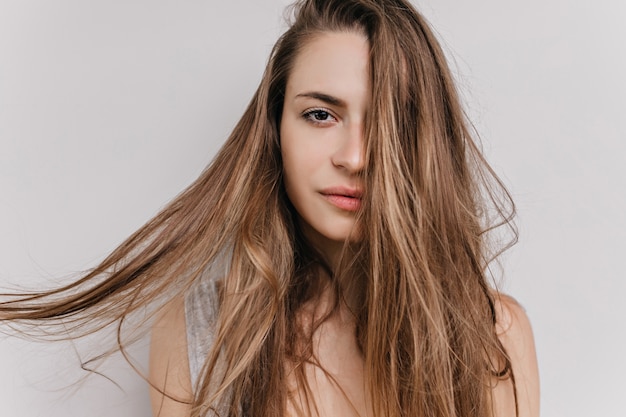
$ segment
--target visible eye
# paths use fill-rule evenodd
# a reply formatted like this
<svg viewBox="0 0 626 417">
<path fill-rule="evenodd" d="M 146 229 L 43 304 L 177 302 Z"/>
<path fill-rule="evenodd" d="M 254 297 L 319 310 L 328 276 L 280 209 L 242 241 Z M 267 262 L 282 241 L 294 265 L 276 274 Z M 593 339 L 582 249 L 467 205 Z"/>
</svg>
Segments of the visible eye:
<svg viewBox="0 0 626 417">
<path fill-rule="evenodd" d="M 328 111 L 324 109 L 312 109 L 303 113 L 302 116 L 304 119 L 314 124 L 321 125 L 327 125 L 337 121 L 337 119 Z"/>
</svg>

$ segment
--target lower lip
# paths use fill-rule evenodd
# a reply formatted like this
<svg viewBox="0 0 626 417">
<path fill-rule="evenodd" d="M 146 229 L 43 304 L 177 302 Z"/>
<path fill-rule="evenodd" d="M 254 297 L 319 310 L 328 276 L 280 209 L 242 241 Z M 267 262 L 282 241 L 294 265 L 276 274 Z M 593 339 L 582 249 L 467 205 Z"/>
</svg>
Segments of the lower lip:
<svg viewBox="0 0 626 417">
<path fill-rule="evenodd" d="M 345 211 L 355 212 L 359 210 L 361 203 L 361 198 L 349 197 L 344 195 L 330 194 L 323 194 L 324 198 L 333 205 L 338 208 Z"/>
</svg>

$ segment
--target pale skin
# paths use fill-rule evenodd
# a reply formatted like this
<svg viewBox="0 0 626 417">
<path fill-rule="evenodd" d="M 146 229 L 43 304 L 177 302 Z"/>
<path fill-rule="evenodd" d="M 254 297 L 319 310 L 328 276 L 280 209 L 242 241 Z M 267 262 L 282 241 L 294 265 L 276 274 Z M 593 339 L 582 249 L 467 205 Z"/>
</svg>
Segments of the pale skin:
<svg viewBox="0 0 626 417">
<path fill-rule="evenodd" d="M 368 105 L 368 42 L 361 34 L 350 32 L 332 32 L 318 35 L 309 42 L 298 55 L 288 79 L 280 131 L 286 190 L 291 201 L 298 212 L 307 237 L 322 253 L 331 266 L 335 264 L 345 238 L 356 238 L 351 232 L 354 226 L 354 212 L 346 209 L 351 203 L 349 195 L 338 203 L 328 200 L 327 189 L 359 190 L 358 174 L 363 168 L 363 125 Z M 368 406 L 364 383 L 363 359 L 356 342 L 354 322 L 345 308 L 325 321 L 313 334 L 314 355 L 325 372 L 311 365 L 306 372 L 318 417 L 334 416 L 349 417 L 374 417 Z M 158 389 L 150 390 L 154 417 L 187 417 L 191 408 L 183 402 L 193 398 L 187 352 L 183 301 L 174 299 L 166 308 L 153 328 L 150 361 L 150 379 Z M 531 326 L 523 308 L 511 298 L 501 297 L 497 302 L 497 331 L 501 341 L 510 356 L 516 380 L 520 417 L 535 417 L 539 415 L 539 388 L 537 362 Z M 494 379 L 493 397 L 496 417 L 515 417 L 513 388 L 509 380 L 498 381 Z M 329 298 L 323 293 L 317 304 L 304 306 L 302 316 L 322 314 Z M 294 406 L 287 406 L 287 415 L 294 415 Z"/>
</svg>

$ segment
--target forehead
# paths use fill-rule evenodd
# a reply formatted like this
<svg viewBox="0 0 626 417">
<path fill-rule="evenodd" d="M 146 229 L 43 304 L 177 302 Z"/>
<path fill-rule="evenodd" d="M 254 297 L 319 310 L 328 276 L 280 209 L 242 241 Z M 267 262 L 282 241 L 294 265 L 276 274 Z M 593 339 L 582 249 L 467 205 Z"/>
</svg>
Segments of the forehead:
<svg viewBox="0 0 626 417">
<path fill-rule="evenodd" d="M 346 100 L 361 96 L 366 96 L 369 89 L 369 44 L 365 36 L 356 32 L 325 32 L 315 36 L 307 42 L 297 55 L 287 81 L 287 95 L 301 93 L 305 91 L 318 91 L 330 94 Z"/>
</svg>

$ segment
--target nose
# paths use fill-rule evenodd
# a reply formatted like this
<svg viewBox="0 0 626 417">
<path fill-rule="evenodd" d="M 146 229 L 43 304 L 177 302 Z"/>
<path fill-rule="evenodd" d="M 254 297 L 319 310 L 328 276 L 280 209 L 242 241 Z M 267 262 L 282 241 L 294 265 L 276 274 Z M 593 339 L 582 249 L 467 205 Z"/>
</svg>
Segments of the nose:
<svg viewBox="0 0 626 417">
<path fill-rule="evenodd" d="M 332 156 L 332 162 L 334 166 L 345 170 L 352 174 L 360 172 L 364 166 L 363 125 L 360 123 L 347 126 L 335 151 Z"/>
</svg>

